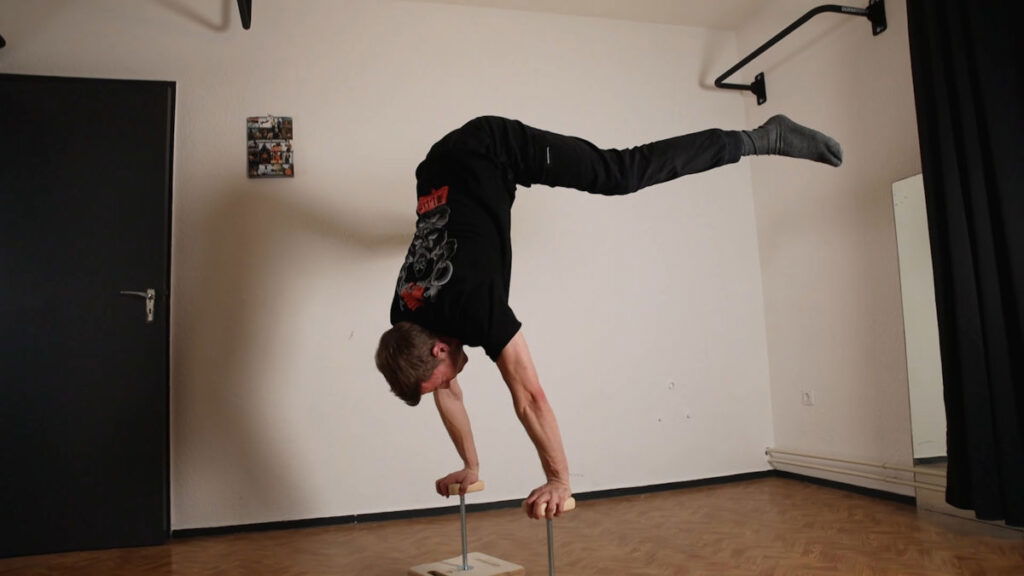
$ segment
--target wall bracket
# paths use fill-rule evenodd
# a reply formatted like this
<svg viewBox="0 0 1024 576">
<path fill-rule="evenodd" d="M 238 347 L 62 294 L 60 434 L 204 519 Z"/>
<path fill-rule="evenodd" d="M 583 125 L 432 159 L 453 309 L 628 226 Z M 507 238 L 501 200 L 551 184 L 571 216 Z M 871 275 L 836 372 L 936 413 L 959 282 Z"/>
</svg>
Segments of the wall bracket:
<svg viewBox="0 0 1024 576">
<path fill-rule="evenodd" d="M 813 8 L 740 61 L 717 78 L 714 83 L 717 88 L 750 91 L 756 96 L 758 105 L 763 105 L 767 101 L 764 72 L 758 73 L 751 84 L 743 84 L 727 83 L 723 81 L 735 73 L 771 47 L 815 16 L 822 13 L 829 12 L 865 17 L 870 21 L 873 35 L 877 36 L 886 30 L 887 24 L 884 0 L 870 0 L 868 8 L 861 8 L 831 4 L 823 5 Z"/>
<path fill-rule="evenodd" d="M 252 6 L 252 0 L 237 0 L 237 4 L 239 9 L 242 25 L 245 30 L 249 30 L 251 26 Z"/>
</svg>

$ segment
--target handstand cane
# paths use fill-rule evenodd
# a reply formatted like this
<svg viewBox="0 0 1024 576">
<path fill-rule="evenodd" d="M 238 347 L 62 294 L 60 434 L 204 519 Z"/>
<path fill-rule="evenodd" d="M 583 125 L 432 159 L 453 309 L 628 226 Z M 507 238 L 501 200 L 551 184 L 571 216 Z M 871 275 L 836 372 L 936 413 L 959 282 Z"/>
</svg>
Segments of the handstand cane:
<svg viewBox="0 0 1024 576">
<path fill-rule="evenodd" d="M 546 517 L 548 556 L 549 576 L 555 576 L 554 543 L 554 534 L 553 519 Z M 574 510 L 576 506 L 575 499 L 571 497 L 563 503 L 562 512 L 568 512 Z M 540 514 L 544 516 L 547 505 L 542 503 Z M 527 502 L 523 501 L 523 509 L 527 508 Z"/>
<path fill-rule="evenodd" d="M 465 495 L 460 492 L 461 485 L 457 483 L 448 485 L 449 495 L 459 494 L 460 501 L 461 535 L 462 559 L 462 565 L 461 570 L 466 571 L 471 568 L 468 564 L 468 539 L 467 522 L 465 504 Z M 467 486 L 466 493 L 481 491 L 484 489 L 485 485 L 483 481 L 479 481 Z"/>
</svg>

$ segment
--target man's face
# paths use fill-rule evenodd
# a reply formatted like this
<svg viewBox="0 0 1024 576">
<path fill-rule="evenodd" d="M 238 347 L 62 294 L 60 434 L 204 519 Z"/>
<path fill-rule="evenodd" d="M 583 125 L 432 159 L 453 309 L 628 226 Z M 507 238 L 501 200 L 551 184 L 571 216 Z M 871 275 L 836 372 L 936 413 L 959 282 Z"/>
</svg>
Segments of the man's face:
<svg viewBox="0 0 1024 576">
<path fill-rule="evenodd" d="M 468 357 L 464 351 L 462 344 L 445 344 L 438 352 L 441 361 L 426 381 L 421 384 L 420 388 L 421 394 L 427 394 L 439 389 L 449 389 L 451 382 L 464 368 L 468 361 Z"/>
</svg>

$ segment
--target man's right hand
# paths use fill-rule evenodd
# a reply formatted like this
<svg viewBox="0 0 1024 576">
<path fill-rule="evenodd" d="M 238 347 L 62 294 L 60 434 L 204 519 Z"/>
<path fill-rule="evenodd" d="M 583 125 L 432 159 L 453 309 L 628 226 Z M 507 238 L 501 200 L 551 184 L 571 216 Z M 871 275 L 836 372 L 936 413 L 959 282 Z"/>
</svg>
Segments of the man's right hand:
<svg viewBox="0 0 1024 576">
<path fill-rule="evenodd" d="M 452 484 L 460 484 L 460 494 L 465 495 L 467 487 L 479 480 L 478 471 L 470 468 L 464 468 L 464 469 L 454 472 L 436 481 L 435 486 L 438 494 L 446 497 L 450 496 L 448 487 Z"/>
</svg>

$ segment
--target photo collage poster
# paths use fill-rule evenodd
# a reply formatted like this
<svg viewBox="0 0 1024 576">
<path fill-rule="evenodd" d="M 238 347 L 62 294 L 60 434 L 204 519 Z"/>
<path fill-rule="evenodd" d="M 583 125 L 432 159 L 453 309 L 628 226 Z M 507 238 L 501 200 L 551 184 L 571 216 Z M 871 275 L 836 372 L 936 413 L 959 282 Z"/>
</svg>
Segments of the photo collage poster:
<svg viewBox="0 0 1024 576">
<path fill-rule="evenodd" d="M 275 116 L 247 117 L 248 177 L 253 178 L 276 177 L 294 177 L 293 125 L 291 117 Z"/>
</svg>

